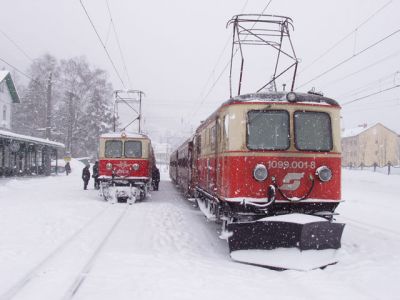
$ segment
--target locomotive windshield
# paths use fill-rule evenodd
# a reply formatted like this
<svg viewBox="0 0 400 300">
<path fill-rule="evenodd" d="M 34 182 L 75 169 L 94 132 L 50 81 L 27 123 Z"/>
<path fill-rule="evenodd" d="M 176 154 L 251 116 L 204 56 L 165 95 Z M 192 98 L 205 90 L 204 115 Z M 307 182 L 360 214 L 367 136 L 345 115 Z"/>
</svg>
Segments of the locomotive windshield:
<svg viewBox="0 0 400 300">
<path fill-rule="evenodd" d="M 289 148 L 289 113 L 284 110 L 272 110 L 270 111 L 249 111 L 248 115 L 247 148 L 254 150 L 283 150 Z"/>
<path fill-rule="evenodd" d="M 322 112 L 299 111 L 294 113 L 295 139 L 295 145 L 298 150 L 319 151 L 328 151 L 332 150 L 332 135 L 331 122 L 329 114 Z"/>
<path fill-rule="evenodd" d="M 114 158 L 120 158 L 122 155 L 122 141 L 114 140 L 109 140 L 105 142 L 105 157 Z"/>
<path fill-rule="evenodd" d="M 125 157 L 141 157 L 142 155 L 142 145 L 141 141 L 126 141 L 124 146 L 124 153 Z"/>
</svg>

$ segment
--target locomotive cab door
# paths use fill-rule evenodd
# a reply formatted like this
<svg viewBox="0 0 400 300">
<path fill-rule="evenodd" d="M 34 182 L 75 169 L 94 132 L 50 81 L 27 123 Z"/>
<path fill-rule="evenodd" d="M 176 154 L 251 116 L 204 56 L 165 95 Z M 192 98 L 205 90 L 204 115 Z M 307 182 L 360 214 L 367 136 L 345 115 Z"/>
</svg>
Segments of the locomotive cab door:
<svg viewBox="0 0 400 300">
<path fill-rule="evenodd" d="M 214 141 L 213 145 L 214 149 L 212 149 L 214 158 L 212 167 L 213 171 L 212 182 L 213 189 L 212 190 L 213 194 L 219 194 L 218 187 L 219 187 L 221 174 L 220 169 L 220 163 L 221 165 L 220 159 L 219 152 L 220 154 L 219 148 L 220 142 L 219 144 L 220 134 L 220 119 L 218 116 L 215 121 L 215 125 L 213 127 L 214 129 L 212 133 L 212 138 Z"/>
</svg>

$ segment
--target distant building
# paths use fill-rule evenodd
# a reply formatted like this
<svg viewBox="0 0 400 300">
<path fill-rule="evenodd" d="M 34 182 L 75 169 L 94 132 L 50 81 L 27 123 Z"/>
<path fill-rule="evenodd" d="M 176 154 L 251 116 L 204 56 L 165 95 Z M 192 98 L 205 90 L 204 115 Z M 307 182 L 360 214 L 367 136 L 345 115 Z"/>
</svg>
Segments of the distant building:
<svg viewBox="0 0 400 300">
<path fill-rule="evenodd" d="M 11 130 L 11 118 L 12 116 L 11 111 L 12 107 L 12 103 L 20 103 L 20 99 L 18 95 L 17 91 L 15 87 L 9 71 L 2 70 L 4 71 L 0 71 L 0 125 L 0 129 L 4 129 Z"/>
<path fill-rule="evenodd" d="M 171 151 L 171 145 L 167 143 L 152 143 L 153 145 L 155 157 L 158 164 L 169 164 L 169 162 Z"/>
<path fill-rule="evenodd" d="M 58 152 L 66 147 L 63 144 L 35 137 L 13 133 L 11 130 L 12 105 L 16 103 L 20 103 L 20 99 L 9 71 L 0 71 L 0 177 L 6 176 L 43 175 L 50 175 L 52 162 L 54 161 L 57 168 Z"/>
<path fill-rule="evenodd" d="M 400 165 L 400 143 L 398 134 L 380 123 L 378 123 L 372 126 L 362 125 L 356 128 L 345 130 L 342 133 L 342 164 L 345 166 L 372 166 L 375 164 L 380 167 L 385 166 L 389 163 L 393 165 Z"/>
</svg>

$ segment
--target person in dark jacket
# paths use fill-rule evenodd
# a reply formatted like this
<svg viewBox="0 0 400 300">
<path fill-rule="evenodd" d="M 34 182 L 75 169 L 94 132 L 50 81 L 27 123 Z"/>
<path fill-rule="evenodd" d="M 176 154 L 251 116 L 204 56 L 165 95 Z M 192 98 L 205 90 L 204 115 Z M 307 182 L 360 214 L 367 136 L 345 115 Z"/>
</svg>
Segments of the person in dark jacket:
<svg viewBox="0 0 400 300">
<path fill-rule="evenodd" d="M 90 179 L 90 176 L 89 165 L 90 164 L 86 165 L 82 172 L 82 178 L 84 182 L 84 190 L 88 189 L 87 188 L 88 183 Z"/>
<path fill-rule="evenodd" d="M 99 178 L 98 180 L 99 174 L 99 169 L 98 162 L 97 160 L 93 166 L 92 171 L 92 176 L 94 179 L 94 187 L 97 191 L 99 188 Z"/>
<path fill-rule="evenodd" d="M 160 174 L 159 170 L 155 165 L 154 168 L 152 170 L 152 180 L 153 190 L 158 191 L 160 179 Z"/>
<path fill-rule="evenodd" d="M 65 165 L 65 169 L 67 177 L 69 174 L 70 172 L 71 174 L 71 169 L 70 164 L 68 161 Z"/>
</svg>

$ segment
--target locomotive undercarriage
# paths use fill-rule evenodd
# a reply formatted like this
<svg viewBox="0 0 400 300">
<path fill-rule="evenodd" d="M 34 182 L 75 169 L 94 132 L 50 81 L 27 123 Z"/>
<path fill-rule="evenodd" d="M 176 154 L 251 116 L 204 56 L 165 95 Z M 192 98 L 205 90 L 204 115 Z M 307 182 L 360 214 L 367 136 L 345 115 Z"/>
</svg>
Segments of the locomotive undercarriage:
<svg viewBox="0 0 400 300">
<path fill-rule="evenodd" d="M 198 187 L 195 197 L 200 208 L 207 218 L 221 224 L 221 238 L 227 239 L 232 258 L 237 261 L 247 263 L 282 269 L 292 269 L 305 270 L 324 267 L 337 262 L 336 253 L 341 246 L 341 240 L 344 224 L 334 222 L 334 212 L 338 204 L 337 202 L 298 202 L 294 203 L 273 201 L 267 208 L 261 208 L 249 205 L 244 202 L 232 202 L 222 201 Z M 291 256 L 299 258 L 289 260 L 289 263 L 276 258 L 281 251 L 292 251 Z M 307 256 L 313 256 L 310 265 Z M 320 260 L 315 260 L 315 256 L 321 256 Z"/>
<path fill-rule="evenodd" d="M 145 180 L 137 180 L 115 179 L 108 180 L 100 180 L 100 193 L 104 200 L 111 203 L 122 202 L 126 202 L 132 204 L 137 201 L 141 201 L 145 199 L 149 190 L 150 182 Z"/>
</svg>

